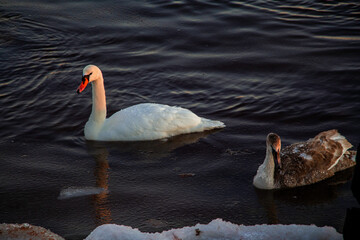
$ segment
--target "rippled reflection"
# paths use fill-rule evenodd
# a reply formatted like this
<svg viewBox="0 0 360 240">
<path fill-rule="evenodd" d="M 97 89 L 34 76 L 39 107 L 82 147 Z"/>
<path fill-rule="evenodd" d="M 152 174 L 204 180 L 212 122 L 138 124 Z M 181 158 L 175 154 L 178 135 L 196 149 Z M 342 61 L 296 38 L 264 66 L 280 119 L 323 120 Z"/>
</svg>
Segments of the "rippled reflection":
<svg viewBox="0 0 360 240">
<path fill-rule="evenodd" d="M 167 157 L 174 150 L 183 146 L 197 142 L 201 138 L 203 138 L 215 132 L 222 131 L 218 129 L 214 130 L 196 133 L 179 135 L 171 138 L 160 140 L 140 142 L 106 142 L 86 141 L 86 145 L 88 153 L 95 161 L 94 175 L 96 182 L 96 187 L 98 188 L 105 189 L 101 193 L 92 195 L 93 205 L 95 209 L 96 218 L 96 224 L 99 225 L 112 222 L 111 205 L 109 198 L 111 194 L 109 174 L 110 169 L 108 159 L 109 151 L 114 150 L 139 155 L 139 158 L 145 161 L 152 161 Z M 180 173 L 179 176 L 183 176 Z M 121 205 L 120 210 L 121 212 Z"/>
<path fill-rule="evenodd" d="M 352 168 L 344 171 L 336 173 L 332 178 L 323 181 L 312 185 L 290 189 L 272 190 L 264 190 L 258 189 L 254 187 L 258 200 L 258 201 L 263 207 L 266 213 L 269 224 L 276 224 L 281 223 L 285 220 L 281 217 L 283 213 L 279 213 L 279 205 L 288 204 L 296 208 L 317 205 L 326 203 L 330 203 L 339 197 L 339 189 L 340 185 L 347 183 L 351 179 L 353 174 L 354 168 Z"/>
<path fill-rule="evenodd" d="M 352 41 L 360 41 L 360 37 L 352 36 L 324 36 L 316 35 L 313 37 L 324 39 L 335 40 Z"/>
<path fill-rule="evenodd" d="M 109 154 L 107 149 L 102 147 L 97 147 L 92 144 L 87 143 L 87 147 L 89 154 L 93 157 L 95 161 L 95 165 L 94 174 L 96 181 L 96 186 L 105 190 L 100 193 L 93 196 L 93 204 L 95 209 L 95 213 L 96 217 L 95 217 L 97 226 L 102 224 L 111 223 L 112 219 L 111 215 L 111 211 L 108 198 L 109 198 L 109 164 L 107 159 Z"/>
</svg>

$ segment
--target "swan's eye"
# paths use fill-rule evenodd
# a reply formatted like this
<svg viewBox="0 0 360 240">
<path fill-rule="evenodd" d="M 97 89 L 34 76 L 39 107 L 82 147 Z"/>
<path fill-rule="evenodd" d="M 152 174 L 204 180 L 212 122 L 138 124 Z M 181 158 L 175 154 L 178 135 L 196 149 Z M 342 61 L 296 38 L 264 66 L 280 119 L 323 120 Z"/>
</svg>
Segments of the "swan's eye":
<svg viewBox="0 0 360 240">
<path fill-rule="evenodd" d="M 92 73 L 91 73 L 87 75 L 85 75 L 82 77 L 82 81 L 84 84 L 85 80 L 89 81 L 90 75 L 92 75 Z"/>
<path fill-rule="evenodd" d="M 89 76 L 88 75 L 84 75 L 82 78 L 82 83 L 84 83 L 87 79 L 88 81 Z"/>
</svg>

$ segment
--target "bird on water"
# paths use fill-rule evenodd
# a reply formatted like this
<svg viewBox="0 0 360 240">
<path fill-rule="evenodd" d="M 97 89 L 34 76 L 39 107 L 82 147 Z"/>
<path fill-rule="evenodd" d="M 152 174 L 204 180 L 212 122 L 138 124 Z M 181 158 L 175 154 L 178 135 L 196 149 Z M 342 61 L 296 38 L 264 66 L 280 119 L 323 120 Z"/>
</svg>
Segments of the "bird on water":
<svg viewBox="0 0 360 240">
<path fill-rule="evenodd" d="M 84 129 L 84 135 L 87 140 L 108 141 L 143 141 L 160 139 L 188 133 L 200 132 L 213 129 L 226 127 L 223 122 L 206 119 L 198 116 L 188 109 L 161 104 L 149 103 L 138 104 L 119 111 L 107 118 L 105 89 L 103 76 L 101 71 L 96 65 L 88 65 L 83 70 L 83 74 L 81 83 L 76 92 L 81 93 L 90 82 L 92 85 L 92 111 Z"/>
<path fill-rule="evenodd" d="M 356 151 L 349 150 L 352 146 L 336 129 L 320 132 L 318 135 L 304 142 L 295 143 L 281 150 L 281 139 L 277 134 L 273 133 L 268 134 L 266 142 L 266 156 L 262 165 L 260 165 L 253 180 L 253 185 L 260 189 L 271 189 L 290 188 L 312 184 L 333 176 L 337 172 L 352 167 L 356 164 L 355 159 Z"/>
</svg>

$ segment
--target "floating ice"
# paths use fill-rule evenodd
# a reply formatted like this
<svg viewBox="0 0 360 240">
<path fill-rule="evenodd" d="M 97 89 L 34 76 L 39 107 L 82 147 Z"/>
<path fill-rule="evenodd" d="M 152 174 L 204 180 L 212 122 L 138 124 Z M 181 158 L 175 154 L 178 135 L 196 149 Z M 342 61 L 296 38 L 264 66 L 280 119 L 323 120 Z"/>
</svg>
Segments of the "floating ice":
<svg viewBox="0 0 360 240">
<path fill-rule="evenodd" d="M 342 235 L 336 231 L 333 227 L 318 227 L 314 225 L 261 225 L 249 226 L 239 225 L 224 221 L 221 219 L 216 219 L 207 224 L 198 224 L 192 227 L 186 227 L 179 229 L 173 229 L 159 233 L 144 233 L 136 229 L 126 226 L 111 224 L 107 224 L 97 227 L 85 240 L 160 240 L 211 240 L 236 240 L 240 239 L 249 240 L 271 240 L 275 239 L 280 240 L 290 239 L 295 240 L 314 239 L 339 240 L 343 239 Z"/>
<path fill-rule="evenodd" d="M 91 195 L 99 194 L 108 191 L 103 188 L 97 187 L 68 187 L 70 188 L 63 189 L 60 193 L 58 199 L 62 200 L 63 199 L 67 199 L 71 198 L 84 196 Z"/>
</svg>

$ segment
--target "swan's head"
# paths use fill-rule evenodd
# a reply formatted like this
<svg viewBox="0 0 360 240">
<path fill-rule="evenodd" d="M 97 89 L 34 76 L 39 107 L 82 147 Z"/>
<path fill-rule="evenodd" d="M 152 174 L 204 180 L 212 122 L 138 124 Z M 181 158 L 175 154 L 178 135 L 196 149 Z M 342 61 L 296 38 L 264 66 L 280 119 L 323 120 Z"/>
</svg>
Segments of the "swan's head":
<svg viewBox="0 0 360 240">
<path fill-rule="evenodd" d="M 281 146 L 281 141 L 280 137 L 276 134 L 274 133 L 270 133 L 269 135 L 268 133 L 266 144 L 267 142 L 267 149 L 270 150 L 274 160 L 275 164 L 276 165 L 277 165 L 281 168 L 282 165 L 281 164 L 280 154 Z"/>
<path fill-rule="evenodd" d="M 93 65 L 87 65 L 83 70 L 82 82 L 81 83 L 77 90 L 77 93 L 80 93 L 85 89 L 89 82 L 92 82 L 97 80 L 102 79 L 102 73 L 100 69 L 97 66 Z"/>
</svg>

